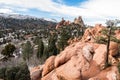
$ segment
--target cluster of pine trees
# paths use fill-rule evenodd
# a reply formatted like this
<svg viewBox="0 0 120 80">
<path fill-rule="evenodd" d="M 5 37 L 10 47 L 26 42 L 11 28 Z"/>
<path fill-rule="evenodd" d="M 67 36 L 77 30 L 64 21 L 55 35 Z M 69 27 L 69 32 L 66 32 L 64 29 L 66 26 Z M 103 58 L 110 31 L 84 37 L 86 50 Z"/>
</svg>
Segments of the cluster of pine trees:
<svg viewBox="0 0 120 80">
<path fill-rule="evenodd" d="M 35 55 L 38 60 L 44 59 L 43 61 L 44 63 L 44 60 L 48 58 L 50 56 L 59 54 L 59 53 L 65 49 L 65 47 L 69 45 L 68 42 L 69 39 L 74 39 L 75 37 L 77 38 L 83 35 L 82 33 L 83 33 L 81 29 L 81 26 L 79 25 L 73 24 L 66 26 L 64 25 L 57 29 L 53 29 L 47 32 L 47 37 L 45 38 L 46 37 L 36 36 L 31 43 L 31 41 L 28 41 L 22 46 L 23 50 L 23 56 L 24 60 L 29 61 L 31 57 L 33 60 L 33 55 Z M 37 48 L 34 52 L 35 45 Z M 46 36 L 46 31 L 45 34 Z"/>
</svg>

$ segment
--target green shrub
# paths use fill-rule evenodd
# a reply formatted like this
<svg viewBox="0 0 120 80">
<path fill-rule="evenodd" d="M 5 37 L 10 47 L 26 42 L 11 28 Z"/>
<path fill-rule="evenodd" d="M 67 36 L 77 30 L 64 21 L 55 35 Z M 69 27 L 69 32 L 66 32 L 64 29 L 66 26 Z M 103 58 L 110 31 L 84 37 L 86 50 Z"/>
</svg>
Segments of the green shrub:
<svg viewBox="0 0 120 80">
<path fill-rule="evenodd" d="M 115 42 L 120 43 L 120 40 L 113 36 L 111 36 L 110 40 Z"/>
<path fill-rule="evenodd" d="M 97 36 L 95 39 L 95 41 L 96 43 L 105 44 L 107 43 L 107 38 L 101 36 Z"/>
<path fill-rule="evenodd" d="M 14 80 L 30 80 L 30 73 L 28 69 L 28 66 L 26 64 L 22 64 L 18 72 L 17 72 Z"/>
<path fill-rule="evenodd" d="M 21 65 L 14 67 L 5 67 L 0 69 L 0 78 L 6 80 L 31 80 L 30 77 L 30 73 L 28 69 L 28 66 L 25 64 L 21 64 Z"/>
<path fill-rule="evenodd" d="M 1 68 L 0 71 L 0 78 L 5 79 L 6 78 L 5 71 L 6 73 L 6 68 Z"/>
<path fill-rule="evenodd" d="M 105 44 L 107 43 L 107 37 L 99 36 L 98 35 L 95 39 L 95 41 L 96 43 Z M 110 36 L 110 41 L 117 42 L 115 43 L 120 43 L 120 40 L 113 36 Z"/>
</svg>

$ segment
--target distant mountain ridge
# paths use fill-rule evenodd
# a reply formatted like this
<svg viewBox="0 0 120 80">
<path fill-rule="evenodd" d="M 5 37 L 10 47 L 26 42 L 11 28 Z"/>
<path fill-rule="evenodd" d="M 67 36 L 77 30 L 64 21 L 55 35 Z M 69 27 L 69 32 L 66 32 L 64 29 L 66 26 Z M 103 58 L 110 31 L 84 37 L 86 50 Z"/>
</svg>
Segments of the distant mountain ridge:
<svg viewBox="0 0 120 80">
<path fill-rule="evenodd" d="M 32 19 L 30 18 L 35 19 L 39 19 L 39 18 L 32 16 L 27 15 L 15 14 L 10 14 L 4 13 L 0 13 L 0 17 L 9 18 L 22 19 Z"/>
<path fill-rule="evenodd" d="M 36 27 L 36 28 L 40 27 L 38 28 L 42 27 L 46 27 L 51 25 L 55 26 L 56 23 L 51 20 L 50 22 L 50 20 L 46 20 L 42 18 L 38 18 L 33 16 L 26 15 L 14 14 L 8 14 L 0 13 L 0 28 L 27 28 L 25 27 L 29 28 L 33 28 Z"/>
</svg>

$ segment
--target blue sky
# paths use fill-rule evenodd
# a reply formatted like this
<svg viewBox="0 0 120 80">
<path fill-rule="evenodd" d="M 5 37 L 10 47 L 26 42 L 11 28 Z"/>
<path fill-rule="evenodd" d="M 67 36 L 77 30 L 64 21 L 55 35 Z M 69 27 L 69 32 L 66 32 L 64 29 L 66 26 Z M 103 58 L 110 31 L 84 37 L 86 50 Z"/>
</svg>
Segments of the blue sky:
<svg viewBox="0 0 120 80">
<path fill-rule="evenodd" d="M 64 4 L 70 6 L 79 6 L 80 3 L 87 1 L 88 0 L 52 0 L 55 2 Z"/>
<path fill-rule="evenodd" d="M 119 6 L 120 0 L 10 0 L 0 0 L 0 13 L 17 14 L 29 15 L 38 17 L 48 19 L 55 19 L 59 22 L 63 16 L 66 20 L 68 20 L 73 21 L 75 17 L 82 16 L 83 20 L 84 20 L 85 24 L 92 25 L 97 24 L 95 23 L 100 23 L 104 24 L 106 20 L 111 19 L 119 19 L 120 17 L 120 9 L 119 11 L 120 4 Z"/>
</svg>

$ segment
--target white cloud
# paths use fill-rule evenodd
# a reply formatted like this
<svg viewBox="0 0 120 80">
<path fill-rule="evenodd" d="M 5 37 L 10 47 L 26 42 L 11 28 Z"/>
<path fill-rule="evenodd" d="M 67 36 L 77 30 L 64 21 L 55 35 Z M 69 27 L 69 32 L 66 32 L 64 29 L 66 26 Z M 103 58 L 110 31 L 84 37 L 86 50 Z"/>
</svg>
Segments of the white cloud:
<svg viewBox="0 0 120 80">
<path fill-rule="evenodd" d="M 94 11 L 92 12 L 96 12 L 102 16 L 106 16 L 104 17 L 111 16 L 115 16 L 120 18 L 120 14 L 119 16 L 120 12 L 119 10 L 120 4 L 119 6 L 120 0 L 90 0 L 90 1 L 83 3 L 81 6 L 88 9 Z"/>
<path fill-rule="evenodd" d="M 86 23 L 91 24 L 95 24 L 97 22 L 102 22 L 102 23 L 107 19 L 109 19 L 120 18 L 120 9 L 119 11 L 120 4 L 119 6 L 120 0 L 89 0 L 85 2 L 79 4 L 81 5 L 77 7 L 75 6 L 68 6 L 64 4 L 62 4 L 62 2 L 64 0 L 57 0 L 59 3 L 54 2 L 51 0 L 10 0 L 12 1 L 8 0 L 0 0 L 0 4 L 9 6 L 12 7 L 10 6 L 14 7 L 12 8 L 1 9 L 0 12 L 5 12 L 3 13 L 10 12 L 12 13 L 16 9 L 20 11 L 20 10 L 23 11 L 27 11 L 28 9 L 32 9 L 34 8 L 42 11 L 46 11 L 52 13 L 52 15 L 57 15 L 58 17 L 58 15 L 62 17 L 65 16 L 72 17 L 83 16 L 83 17 L 86 22 Z M 59 4 L 60 2 L 61 4 Z M 87 20 L 88 19 L 90 20 Z"/>
<path fill-rule="evenodd" d="M 2 9 L 4 8 L 0 9 L 0 13 L 13 13 L 13 11 L 9 9 Z"/>
</svg>

